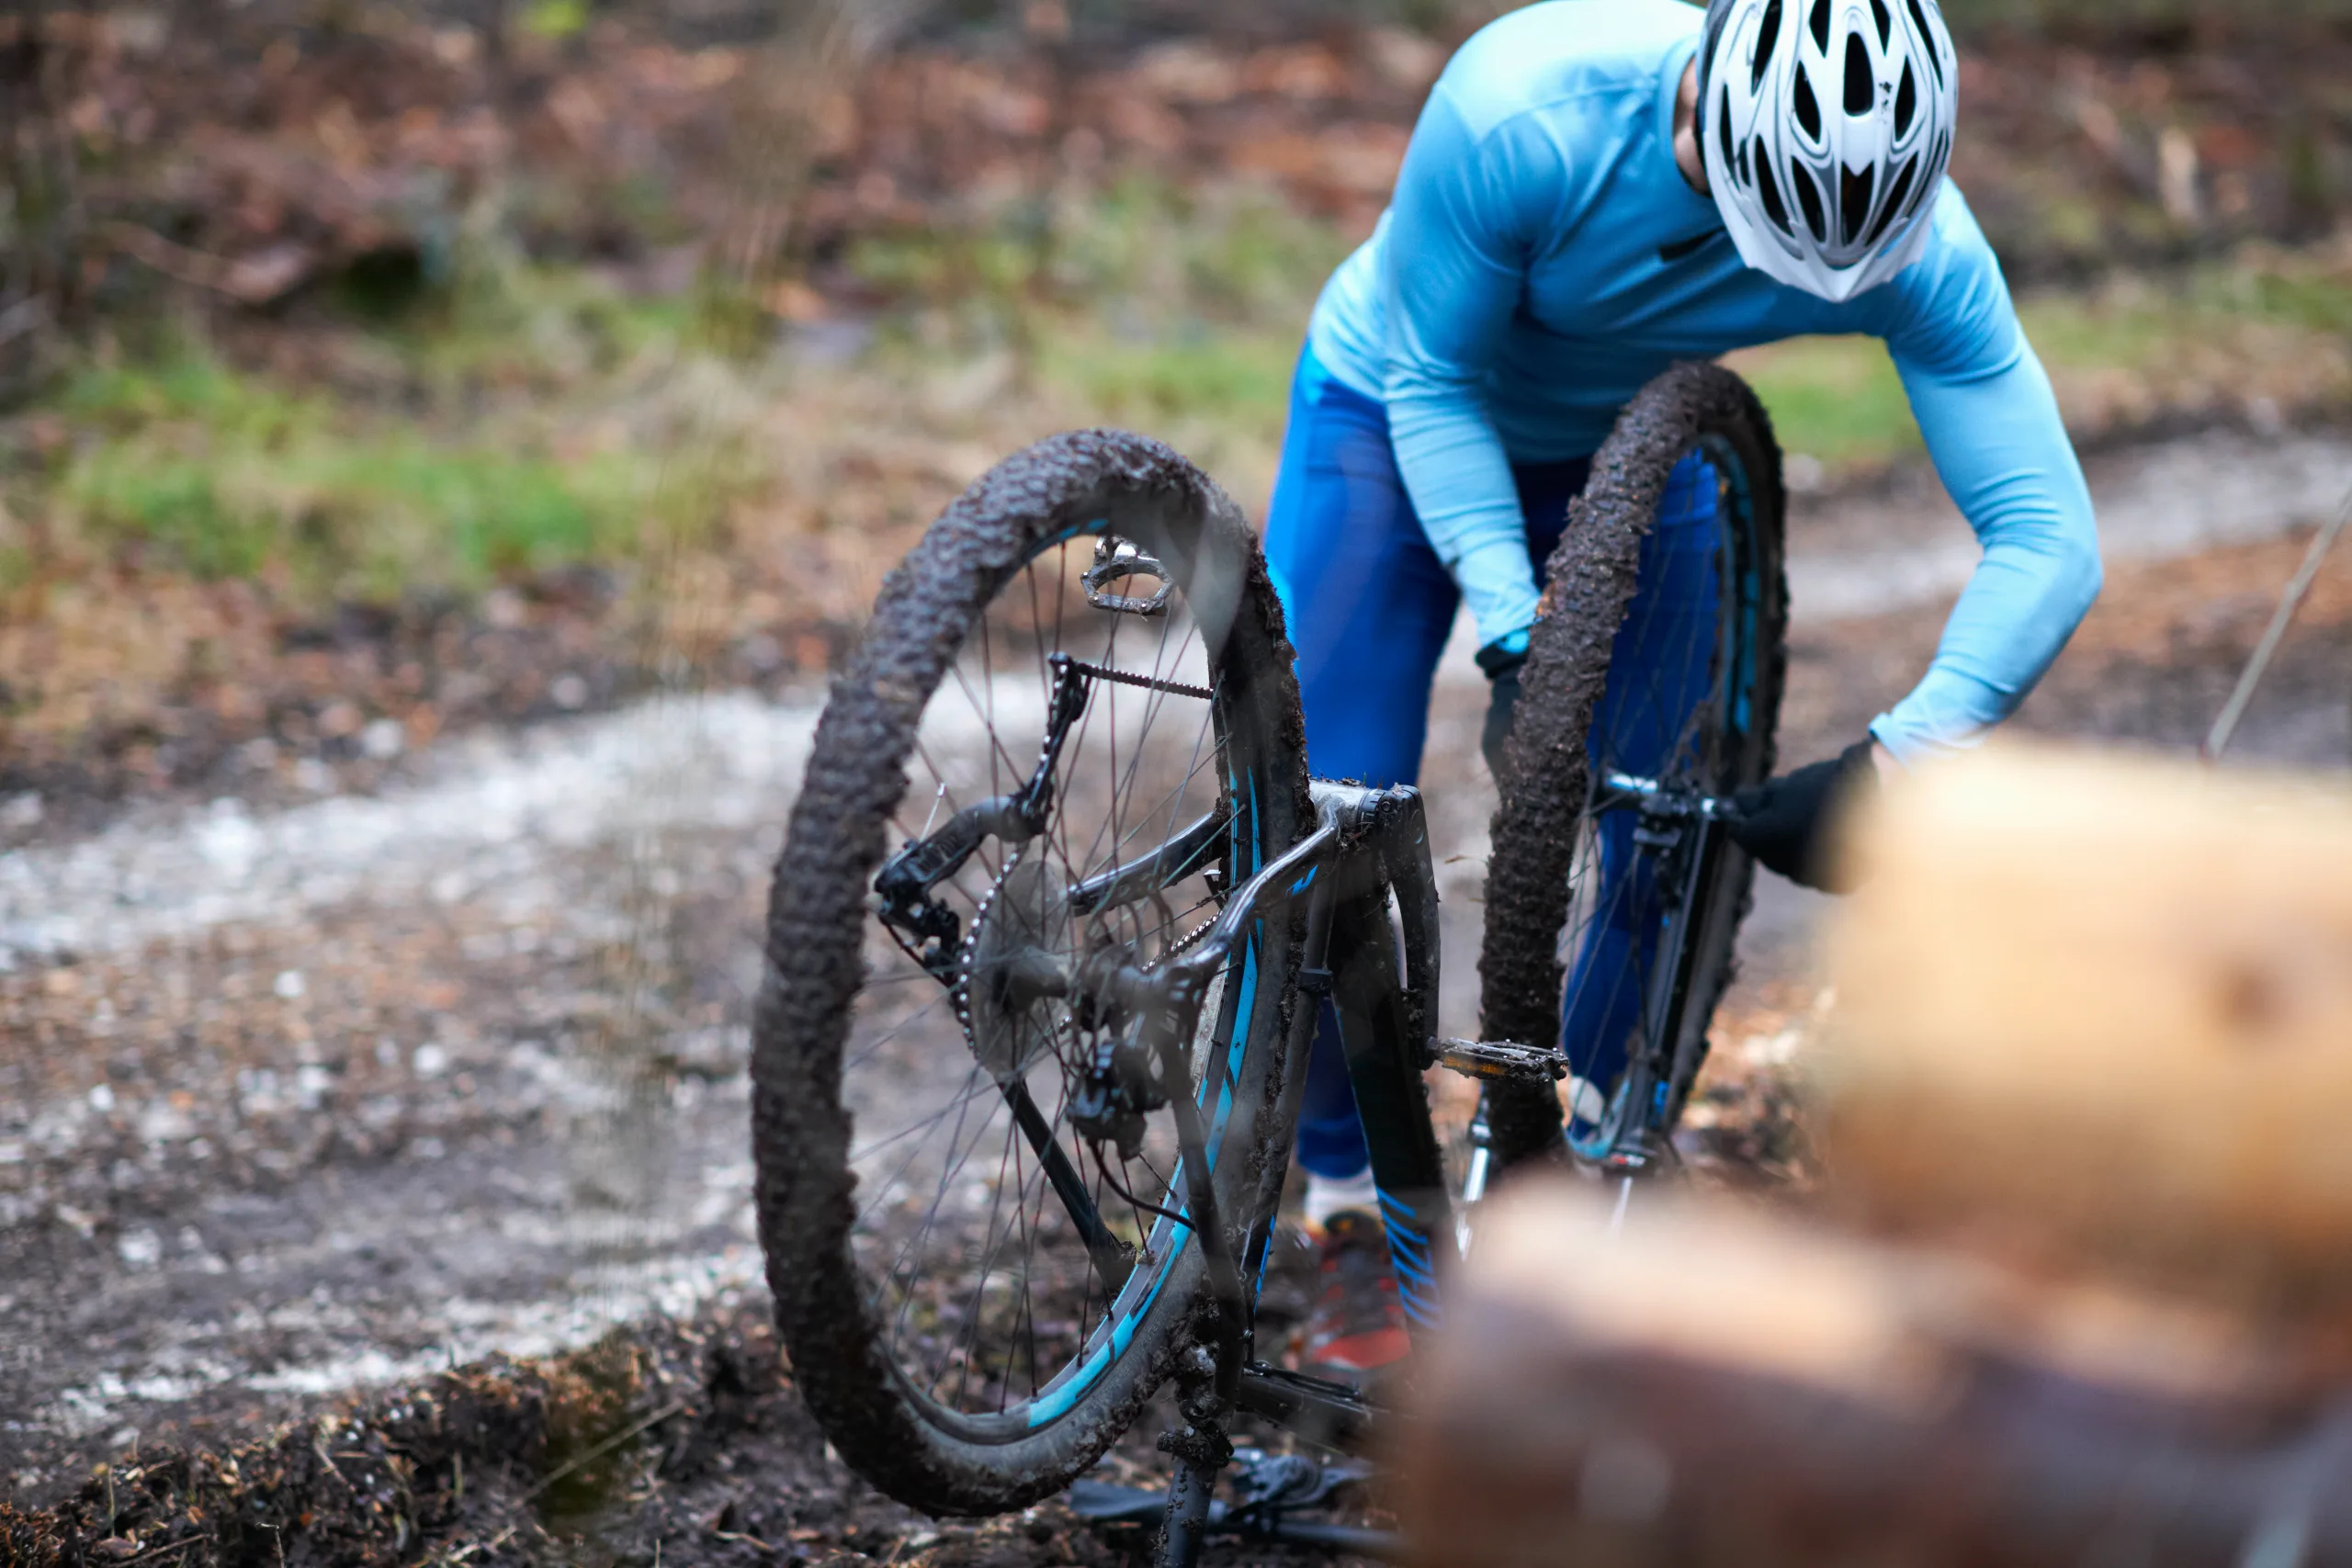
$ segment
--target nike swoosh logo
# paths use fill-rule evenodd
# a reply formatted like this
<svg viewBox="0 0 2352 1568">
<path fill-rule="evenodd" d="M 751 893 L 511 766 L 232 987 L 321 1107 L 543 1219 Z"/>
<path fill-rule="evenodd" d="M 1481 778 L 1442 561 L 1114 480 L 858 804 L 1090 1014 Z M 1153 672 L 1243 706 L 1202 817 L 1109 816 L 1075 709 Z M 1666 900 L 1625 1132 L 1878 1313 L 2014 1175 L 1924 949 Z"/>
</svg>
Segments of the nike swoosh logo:
<svg viewBox="0 0 2352 1568">
<path fill-rule="evenodd" d="M 1659 247 L 1657 254 L 1661 264 L 1671 265 L 1698 253 L 1715 242 L 1728 237 L 1726 229 L 1717 228 Z"/>
</svg>

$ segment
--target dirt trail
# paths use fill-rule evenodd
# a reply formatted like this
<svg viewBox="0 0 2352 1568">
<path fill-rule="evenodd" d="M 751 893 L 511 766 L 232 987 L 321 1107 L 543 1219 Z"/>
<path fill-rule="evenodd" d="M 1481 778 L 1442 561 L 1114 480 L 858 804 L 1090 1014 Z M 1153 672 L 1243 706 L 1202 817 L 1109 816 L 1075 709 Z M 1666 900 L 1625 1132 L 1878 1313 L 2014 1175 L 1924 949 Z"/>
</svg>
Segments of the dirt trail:
<svg viewBox="0 0 2352 1568">
<path fill-rule="evenodd" d="M 684 1308 L 750 1278 L 740 1018 L 757 957 L 744 935 L 813 725 L 814 707 L 727 695 L 659 702 L 596 721 L 445 748 L 413 784 L 257 817 L 234 801 L 132 817 L 96 837 L 0 856 L 0 930 L 11 1035 L 0 1158 L 0 1309 L 18 1328 L 0 1352 L 0 1406 L 17 1414 L 0 1449 L 120 1436 L 174 1416 L 401 1378 L 498 1349 L 528 1354 L 582 1342 L 618 1317 Z"/>
<path fill-rule="evenodd" d="M 138 1440 L 226 1441 L 312 1400 L 502 1352 L 525 1355 L 583 1344 L 616 1320 L 758 1300 L 743 1132 L 745 1020 L 766 873 L 818 706 L 720 694 L 436 748 L 409 783 L 262 814 L 232 801 L 140 811 L 96 835 L 0 854 L 0 1499 L 35 1506 L 71 1490 L 90 1461 Z M 1798 638 L 1783 757 L 1822 756 L 1913 679 L 1973 547 L 1925 480 L 1803 507 L 1792 537 Z M 2115 559 L 2137 567 L 2181 557 L 2238 560 L 2235 622 L 2257 626 L 2281 536 L 2333 506 L 2352 474 L 2352 441 L 2220 436 L 2097 459 L 2091 470 Z M 1449 927 L 1444 1028 L 1474 1026 L 1476 929 L 1490 793 L 1475 753 L 1484 686 L 1465 659 L 1448 657 L 1426 773 Z M 1806 971 L 1816 899 L 1772 886 L 1751 925 L 1743 1006 Z M 2278 753 L 2325 766 L 2352 761 L 2324 682 L 2296 687 L 2249 737 L 2304 735 Z M 2182 686 L 2175 654 L 2213 668 L 2187 685 L 2199 699 L 2253 633 L 2113 652 L 2156 686 Z M 2120 728 L 2060 693 L 2061 727 L 2178 741 L 2128 716 Z"/>
</svg>

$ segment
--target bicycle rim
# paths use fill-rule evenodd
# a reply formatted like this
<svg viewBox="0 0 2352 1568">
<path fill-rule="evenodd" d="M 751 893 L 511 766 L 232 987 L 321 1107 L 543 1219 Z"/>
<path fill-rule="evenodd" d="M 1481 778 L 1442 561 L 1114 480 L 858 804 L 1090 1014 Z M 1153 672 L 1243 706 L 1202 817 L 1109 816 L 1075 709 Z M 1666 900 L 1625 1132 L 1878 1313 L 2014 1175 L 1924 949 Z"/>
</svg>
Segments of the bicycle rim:
<svg viewBox="0 0 2352 1568">
<path fill-rule="evenodd" d="M 1018 848 L 988 841 L 933 895 L 957 918 L 953 975 L 948 983 L 881 921 L 868 922 L 867 971 L 843 1050 L 841 1095 L 856 1125 L 848 1160 L 859 1184 L 851 1243 L 882 1336 L 878 1348 L 932 1425 L 972 1443 L 1012 1439 L 1069 1414 L 1101 1383 L 1178 1276 L 1194 1238 L 1173 1216 L 1184 1208 L 1171 1118 L 1154 1115 L 1133 1155 L 1077 1136 L 1069 1122 L 1078 1067 L 1097 1039 L 1064 1002 L 1008 1009 L 990 999 L 996 976 L 1012 952 L 1035 948 L 1069 960 L 1107 941 L 1159 962 L 1181 950 L 1217 911 L 1217 892 L 1244 881 L 1265 858 L 1260 761 L 1231 738 L 1204 638 L 1179 591 L 1159 616 L 1098 608 L 1081 582 L 1097 536 L 1090 527 L 1052 537 L 1005 574 L 924 712 L 892 830 L 895 842 L 921 839 L 967 806 L 1020 789 L 1039 766 L 1060 654 L 1096 672 L 1083 713 L 1068 728 L 1054 772 L 1056 798 L 1045 832 Z M 1212 990 L 1192 1055 L 1213 1161 L 1226 1152 L 1258 1004 L 1262 947 L 1253 940 L 1238 953 Z M 1232 821 L 1228 846 L 1209 863 L 1136 898 L 1091 908 L 1072 893 L 1220 813 Z M 1102 1266 L 1066 1190 L 1072 1180 L 1129 1260 L 1125 1277 Z"/>
<path fill-rule="evenodd" d="M 1702 569 L 1675 570 L 1696 592 L 1646 592 L 1664 555 L 1658 534 L 1645 539 L 1634 596 L 1588 744 L 1591 763 L 1569 876 L 1569 902 L 1557 949 L 1564 977 L 1562 1048 L 1569 1062 L 1568 1145 L 1583 1158 L 1601 1159 L 1634 1128 L 1668 1129 L 1699 1067 L 1713 1003 L 1727 976 L 1751 869 L 1743 856 L 1727 852 L 1686 904 L 1671 900 L 1671 852 L 1636 841 L 1640 830 L 1632 812 L 1596 810 L 1614 773 L 1650 778 L 1668 791 L 1724 797 L 1769 772 L 1773 711 L 1767 691 L 1768 628 L 1777 625 L 1778 560 L 1766 558 L 1757 522 L 1757 485 L 1736 444 L 1709 432 L 1693 444 L 1715 497 Z M 1687 943 L 1690 957 L 1680 986 L 1701 1004 L 1683 1009 L 1677 1040 L 1661 1040 L 1673 998 L 1649 982 L 1662 956 Z M 1653 1071 L 1629 1072 L 1627 1064 L 1646 1059 Z"/>
</svg>

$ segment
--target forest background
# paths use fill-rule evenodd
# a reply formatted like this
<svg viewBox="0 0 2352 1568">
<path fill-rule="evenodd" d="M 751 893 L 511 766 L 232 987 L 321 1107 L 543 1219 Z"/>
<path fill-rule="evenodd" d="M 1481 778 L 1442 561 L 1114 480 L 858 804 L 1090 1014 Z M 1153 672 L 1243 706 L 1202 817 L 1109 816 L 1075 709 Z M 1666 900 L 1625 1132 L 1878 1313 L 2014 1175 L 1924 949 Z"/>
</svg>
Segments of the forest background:
<svg viewBox="0 0 2352 1568">
<path fill-rule="evenodd" d="M 0 251 L 0 793 L 68 812 L 171 788 L 294 795 L 370 781 L 447 728 L 607 706 L 654 685 L 806 685 L 839 655 L 884 572 L 944 501 L 1001 454 L 1057 428 L 1116 422 L 1168 438 L 1262 510 L 1300 333 L 1321 279 L 1376 219 L 1422 96 L 1453 46 L 1495 10 L 1442 0 L 158 0 L 66 7 L 27 2 L 0 22 L 0 144 L 11 161 Z M 2352 387 L 2352 7 L 2335 0 L 1955 0 L 1964 127 L 1953 169 L 2000 252 L 2076 436 L 2088 447 L 2222 423 L 2268 432 L 2341 416 Z M 1917 449 L 1883 352 L 1847 339 L 1800 343 L 1738 356 L 1776 417 L 1801 491 L 1865 485 Z"/>
</svg>

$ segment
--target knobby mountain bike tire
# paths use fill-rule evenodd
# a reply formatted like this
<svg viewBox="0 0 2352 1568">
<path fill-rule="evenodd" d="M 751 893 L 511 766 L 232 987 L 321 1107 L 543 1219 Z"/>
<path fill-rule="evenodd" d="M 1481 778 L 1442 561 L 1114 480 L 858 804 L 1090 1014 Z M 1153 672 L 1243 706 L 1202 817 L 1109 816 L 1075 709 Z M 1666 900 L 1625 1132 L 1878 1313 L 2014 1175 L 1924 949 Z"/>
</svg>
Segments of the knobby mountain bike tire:
<svg viewBox="0 0 2352 1568">
<path fill-rule="evenodd" d="M 1311 826 L 1299 701 L 1281 612 L 1250 529 L 1220 490 L 1167 446 L 1126 433 L 1089 431 L 1046 440 L 998 466 L 955 502 L 887 581 L 872 620 L 823 710 L 774 880 L 751 1064 L 758 1223 L 782 1334 L 805 1402 L 847 1462 L 892 1497 L 936 1515 L 1000 1513 L 1048 1496 L 1101 1457 L 1185 1351 L 1204 1287 L 1200 1247 L 1185 1225 L 1169 1112 L 1158 1111 L 1131 1159 L 1070 1130 L 1072 1065 L 1092 1040 L 1085 1015 L 1001 988 L 1015 951 L 1070 954 L 1107 940 L 1149 958 L 1180 952 L 1231 891 Z M 1193 1063 L 1221 1215 L 1230 1229 L 1272 1211 L 1286 1165 L 1285 1058 L 1306 1037 L 1293 1028 L 1295 933 L 1288 917 L 1262 921 L 1223 973 L 1194 1043 Z M 949 934 L 927 948 L 883 921 L 876 878 L 887 854 L 1034 774 L 1054 733 L 1052 822 L 1026 841 L 983 840 L 922 915 Z M 1069 660 L 1095 671 L 1080 717 L 1054 716 Z M 1100 890 L 1138 863 L 1165 867 Z"/>
<path fill-rule="evenodd" d="M 1713 626 L 1690 634 L 1711 638 L 1704 688 L 1673 749 L 1667 782 L 1718 797 L 1770 776 L 1785 666 L 1784 494 L 1779 452 L 1767 413 L 1743 380 L 1717 365 L 1678 364 L 1637 394 L 1600 451 L 1552 558 L 1505 757 L 1502 799 L 1494 819 L 1480 967 L 1483 1031 L 1489 1040 L 1561 1042 L 1564 992 L 1586 944 L 1603 941 L 1589 889 L 1602 874 L 1595 809 L 1596 716 L 1611 683 L 1611 661 L 1670 473 L 1688 453 L 1702 452 L 1719 479 Z M 1663 1043 L 1660 1103 L 1646 1110 L 1661 1134 L 1675 1124 L 1705 1055 L 1708 1023 L 1735 971 L 1734 941 L 1751 897 L 1752 862 L 1728 844 L 1697 898 L 1667 918 L 1660 947 L 1680 939 L 1682 922 L 1700 921 L 1677 1039 Z M 1558 1149 L 1564 1118 L 1559 1098 L 1543 1089 L 1497 1085 L 1487 1106 L 1496 1159 L 1503 1167 Z M 1595 1097 L 1607 1101 L 1614 1086 L 1594 1084 Z M 1598 979 L 1627 984 L 1623 969 Z"/>
</svg>

